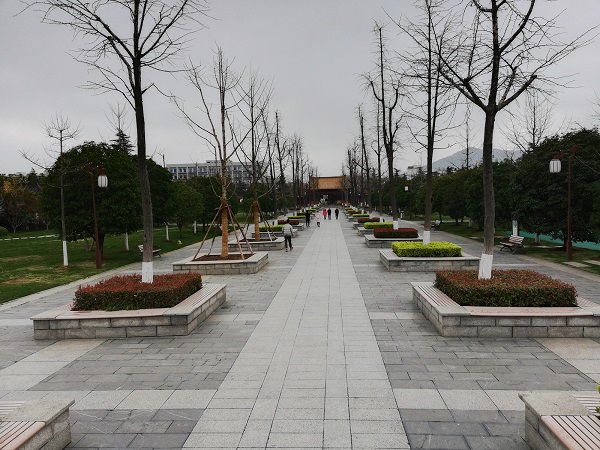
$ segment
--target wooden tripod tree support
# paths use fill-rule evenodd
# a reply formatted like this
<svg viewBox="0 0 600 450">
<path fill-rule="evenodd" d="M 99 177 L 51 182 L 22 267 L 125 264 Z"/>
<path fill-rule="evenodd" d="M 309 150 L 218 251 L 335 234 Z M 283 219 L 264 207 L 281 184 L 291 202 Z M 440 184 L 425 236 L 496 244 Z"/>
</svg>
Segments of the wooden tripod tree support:
<svg viewBox="0 0 600 450">
<path fill-rule="evenodd" d="M 200 253 L 211 229 L 217 228 L 217 220 L 220 215 L 221 219 L 221 236 L 222 240 L 221 257 L 226 258 L 229 256 L 228 243 L 228 224 L 230 220 L 233 225 L 234 231 L 240 256 L 240 259 L 245 260 L 239 237 L 236 232 L 236 225 L 243 238 L 243 242 L 247 243 L 251 254 L 254 254 L 246 235 L 232 211 L 227 199 L 222 198 L 221 203 L 214 218 L 211 222 L 198 250 L 194 256 L 193 260 L 197 261 Z M 216 237 L 216 235 L 214 235 L 211 241 L 211 245 L 207 255 L 210 255 L 212 251 Z"/>
</svg>

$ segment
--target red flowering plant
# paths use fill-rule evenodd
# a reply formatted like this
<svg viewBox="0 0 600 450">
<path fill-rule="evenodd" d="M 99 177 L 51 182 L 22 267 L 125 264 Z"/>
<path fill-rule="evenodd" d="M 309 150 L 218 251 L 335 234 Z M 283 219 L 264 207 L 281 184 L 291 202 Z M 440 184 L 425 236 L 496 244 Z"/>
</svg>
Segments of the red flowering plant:
<svg viewBox="0 0 600 450">
<path fill-rule="evenodd" d="M 158 308 L 168 308 L 174 306 L 202 288 L 202 279 L 200 274 L 190 273 L 181 274 L 171 274 L 155 275 L 153 283 L 141 283 L 141 275 L 115 276 L 102 281 L 94 285 L 81 287 L 75 292 L 75 296 L 71 310 L 103 310 L 107 311 Z"/>
<path fill-rule="evenodd" d="M 297 219 L 289 219 L 290 224 L 293 225 L 299 225 L 300 223 L 301 222 Z M 285 224 L 287 220 L 279 219 L 278 220 L 278 224 L 281 225 Z"/>
<path fill-rule="evenodd" d="M 493 270 L 491 279 L 478 279 L 478 271 L 470 270 L 443 270 L 436 272 L 435 286 L 458 304 L 465 306 L 512 307 L 572 307 L 577 305 L 576 290 L 574 286 L 530 270 Z"/>
<path fill-rule="evenodd" d="M 379 222 L 379 218 L 377 217 L 358 217 L 357 219 L 357 223 L 375 222 Z"/>
<path fill-rule="evenodd" d="M 417 230 L 413 228 L 400 228 L 396 229 L 390 228 L 374 228 L 374 238 L 400 238 L 398 239 L 406 238 L 417 238 L 418 234 Z"/>
</svg>

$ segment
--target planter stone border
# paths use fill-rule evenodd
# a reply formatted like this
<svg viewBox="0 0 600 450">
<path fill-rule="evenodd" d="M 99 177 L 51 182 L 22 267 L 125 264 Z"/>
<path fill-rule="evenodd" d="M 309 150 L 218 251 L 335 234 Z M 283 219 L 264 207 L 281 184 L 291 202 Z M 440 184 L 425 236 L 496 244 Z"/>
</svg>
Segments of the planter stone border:
<svg viewBox="0 0 600 450">
<path fill-rule="evenodd" d="M 479 262 L 479 258 L 470 255 L 464 254 L 460 257 L 398 257 L 391 249 L 379 250 L 380 256 L 380 260 L 389 272 L 434 272 L 438 270 L 464 270 L 469 269 L 474 270 L 478 269 Z"/>
<path fill-rule="evenodd" d="M 172 267 L 174 273 L 181 272 L 192 272 L 199 273 L 203 275 L 245 274 L 255 274 L 268 263 L 268 252 L 256 252 L 245 260 L 229 260 L 207 261 L 194 261 L 192 256 L 186 259 L 173 263 Z"/>
<path fill-rule="evenodd" d="M 284 250 L 284 237 L 277 237 L 270 241 L 264 241 L 262 240 L 257 242 L 255 241 L 249 240 L 249 242 L 243 241 L 240 238 L 240 244 L 243 251 L 249 251 L 249 247 L 251 247 L 253 251 L 259 251 Z M 228 247 L 229 251 L 239 251 L 237 241 L 234 239 L 228 241 Z"/>
<path fill-rule="evenodd" d="M 412 238 L 376 238 L 371 234 L 364 235 L 366 245 L 371 248 L 391 248 L 393 242 L 422 242 L 422 237 Z"/>
<path fill-rule="evenodd" d="M 261 231 L 260 234 L 261 239 L 265 238 L 269 238 L 269 234 L 272 236 L 279 237 L 283 238 L 283 233 L 280 231 L 274 232 L 274 231 L 270 233 L 265 231 Z M 293 227 L 292 236 L 293 237 L 297 237 L 298 233 L 298 232 L 297 228 Z M 255 238 L 255 234 L 254 232 L 250 232 L 249 234 L 251 238 Z"/>
<path fill-rule="evenodd" d="M 518 395 L 525 404 L 525 440 L 535 450 L 560 450 L 598 448 L 600 444 L 600 419 L 594 410 L 595 406 L 600 405 L 600 395 L 587 395 L 558 392 L 545 392 L 543 393 L 522 393 Z"/>
<path fill-rule="evenodd" d="M 572 338 L 600 338 L 600 305 L 578 297 L 578 307 L 535 308 L 507 307 L 475 307 L 461 306 L 439 290 L 430 282 L 413 282 L 413 300 L 420 310 L 442 336 L 453 337 L 507 338 L 549 338 L 553 337 Z"/>
<path fill-rule="evenodd" d="M 34 339 L 50 339 L 54 340 L 71 339 L 81 339 L 171 336 L 184 336 L 189 334 L 203 321 L 226 300 L 226 289 L 224 284 L 204 284 L 201 289 L 177 305 L 171 308 L 164 308 L 117 311 L 70 311 L 70 303 L 32 317 L 34 329 Z"/>
</svg>

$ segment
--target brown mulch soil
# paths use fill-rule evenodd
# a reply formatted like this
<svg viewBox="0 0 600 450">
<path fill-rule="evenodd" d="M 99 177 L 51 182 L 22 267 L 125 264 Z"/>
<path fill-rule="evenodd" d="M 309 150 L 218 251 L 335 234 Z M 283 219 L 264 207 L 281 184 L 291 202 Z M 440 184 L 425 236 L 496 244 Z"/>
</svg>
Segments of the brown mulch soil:
<svg viewBox="0 0 600 450">
<path fill-rule="evenodd" d="M 204 255 L 194 260 L 197 261 L 213 261 L 232 260 L 230 261 L 242 260 L 241 255 L 237 253 L 235 254 L 231 254 L 225 257 L 220 255 Z M 253 254 L 249 253 L 245 253 L 247 254 L 244 254 L 244 259 L 248 259 Z"/>
</svg>

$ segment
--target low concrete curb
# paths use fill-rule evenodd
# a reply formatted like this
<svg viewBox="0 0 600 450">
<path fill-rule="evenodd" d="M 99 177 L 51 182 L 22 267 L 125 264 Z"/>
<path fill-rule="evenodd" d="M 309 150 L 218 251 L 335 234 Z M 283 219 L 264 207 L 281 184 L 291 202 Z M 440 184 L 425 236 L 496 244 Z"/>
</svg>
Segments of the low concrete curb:
<svg viewBox="0 0 600 450">
<path fill-rule="evenodd" d="M 193 256 L 184 260 L 173 263 L 173 272 L 193 272 L 205 275 L 243 274 L 253 274 L 259 272 L 268 262 L 268 252 L 256 252 L 251 256 L 243 260 L 227 260 L 205 261 L 195 261 Z"/>
<path fill-rule="evenodd" d="M 380 260 L 387 270 L 393 272 L 434 272 L 438 270 L 464 270 L 468 269 L 473 270 L 477 269 L 479 264 L 479 258 L 465 254 L 461 257 L 399 257 L 391 250 L 380 250 Z"/>
</svg>

